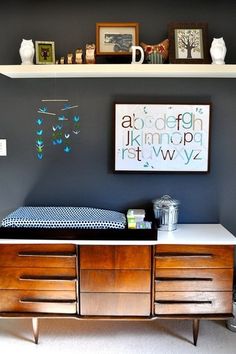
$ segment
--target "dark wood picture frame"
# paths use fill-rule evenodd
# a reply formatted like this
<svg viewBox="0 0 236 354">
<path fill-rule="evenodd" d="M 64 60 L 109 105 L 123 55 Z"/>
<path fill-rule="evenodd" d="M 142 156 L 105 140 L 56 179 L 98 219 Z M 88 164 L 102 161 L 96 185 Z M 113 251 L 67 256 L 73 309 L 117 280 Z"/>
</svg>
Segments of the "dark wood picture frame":
<svg viewBox="0 0 236 354">
<path fill-rule="evenodd" d="M 130 22 L 126 23 L 122 22 L 115 23 L 111 22 L 102 22 L 100 23 L 96 23 L 96 55 L 111 55 L 109 56 L 118 55 L 131 55 L 130 49 L 132 45 L 139 45 L 139 23 L 135 22 Z"/>
<path fill-rule="evenodd" d="M 170 42 L 169 59 L 169 63 L 198 64 L 206 64 L 210 63 L 210 59 L 208 41 L 208 27 L 207 23 L 182 23 L 174 22 L 169 24 L 168 29 L 168 37 Z"/>
</svg>

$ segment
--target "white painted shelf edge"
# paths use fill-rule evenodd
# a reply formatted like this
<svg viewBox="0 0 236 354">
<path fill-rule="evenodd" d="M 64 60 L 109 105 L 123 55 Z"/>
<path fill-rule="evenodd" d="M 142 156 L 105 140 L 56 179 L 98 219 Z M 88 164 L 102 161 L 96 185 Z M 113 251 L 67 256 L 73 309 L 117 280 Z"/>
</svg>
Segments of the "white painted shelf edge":
<svg viewBox="0 0 236 354">
<path fill-rule="evenodd" d="M 236 64 L 217 65 L 207 64 L 141 64 L 143 65 L 135 64 L 74 64 L 70 65 L 66 64 L 64 65 L 0 65 L 0 73 L 11 78 L 91 78 L 169 78 L 236 78 Z"/>
</svg>

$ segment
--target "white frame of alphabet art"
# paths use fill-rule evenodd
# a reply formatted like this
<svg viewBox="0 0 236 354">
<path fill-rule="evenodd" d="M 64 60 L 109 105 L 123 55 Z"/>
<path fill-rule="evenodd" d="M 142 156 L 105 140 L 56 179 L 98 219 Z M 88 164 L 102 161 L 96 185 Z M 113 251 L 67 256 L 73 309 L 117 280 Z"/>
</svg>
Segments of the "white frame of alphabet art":
<svg viewBox="0 0 236 354">
<path fill-rule="evenodd" d="M 210 121 L 211 104 L 124 104 L 115 103 L 115 171 L 120 172 L 208 172 L 209 166 L 209 143 Z"/>
</svg>

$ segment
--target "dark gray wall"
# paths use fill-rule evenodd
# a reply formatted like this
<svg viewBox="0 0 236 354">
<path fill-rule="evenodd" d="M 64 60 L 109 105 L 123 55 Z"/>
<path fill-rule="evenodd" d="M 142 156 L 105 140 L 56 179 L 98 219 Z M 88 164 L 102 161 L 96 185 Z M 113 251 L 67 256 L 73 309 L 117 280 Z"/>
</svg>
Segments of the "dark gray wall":
<svg viewBox="0 0 236 354">
<path fill-rule="evenodd" d="M 235 188 L 236 167 L 235 160 L 235 142 L 236 123 L 234 113 L 236 108 L 235 95 L 235 82 L 231 79 L 48 79 L 28 79 L 14 80 L 0 76 L 1 95 L 0 138 L 6 138 L 8 142 L 8 157 L 0 157 L 0 217 L 21 205 L 82 205 L 124 210 L 130 207 L 151 207 L 151 199 L 167 193 L 181 201 L 180 222 L 195 223 L 222 222 L 236 234 L 236 220 L 234 211 L 236 207 Z M 209 38 L 223 36 L 228 47 L 227 63 L 236 63 L 236 44 L 233 26 L 236 13 L 235 1 L 228 1 L 227 5 L 209 0 L 191 2 L 182 0 L 178 1 L 125 1 L 113 2 L 104 0 L 99 2 L 61 1 L 15 1 L 1 5 L 0 18 L 0 30 L 1 47 L 0 64 L 13 64 L 20 63 L 18 51 L 22 38 L 31 38 L 35 40 L 55 40 L 58 57 L 95 40 L 95 23 L 104 21 L 117 22 L 136 21 L 140 23 L 140 40 L 151 43 L 156 43 L 167 37 L 167 24 L 173 21 L 206 21 L 209 25 Z M 113 174 L 113 103 L 117 102 L 212 102 L 210 170 L 207 174 L 191 173 Z M 68 98 L 74 102 L 78 102 L 81 121 L 81 132 L 79 137 L 78 150 L 66 156 L 58 152 L 45 155 L 45 160 L 39 161 L 35 154 L 35 110 L 42 98 Z"/>
</svg>

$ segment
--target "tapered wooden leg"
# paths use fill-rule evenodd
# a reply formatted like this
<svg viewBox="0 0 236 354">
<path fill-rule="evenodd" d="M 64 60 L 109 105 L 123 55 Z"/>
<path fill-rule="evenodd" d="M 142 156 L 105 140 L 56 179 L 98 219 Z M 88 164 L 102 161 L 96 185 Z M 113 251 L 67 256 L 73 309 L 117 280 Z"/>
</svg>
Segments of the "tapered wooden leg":
<svg viewBox="0 0 236 354">
<path fill-rule="evenodd" d="M 195 347 L 197 344 L 199 329 L 200 320 L 198 319 L 193 319 L 193 340 Z"/>
<path fill-rule="evenodd" d="M 38 344 L 39 332 L 39 319 L 37 318 L 32 318 L 32 325 L 34 338 L 35 344 Z"/>
</svg>

